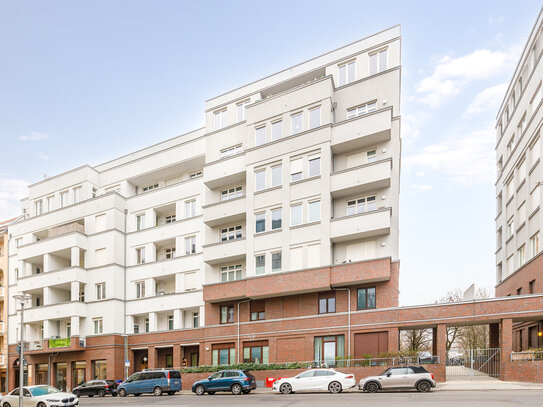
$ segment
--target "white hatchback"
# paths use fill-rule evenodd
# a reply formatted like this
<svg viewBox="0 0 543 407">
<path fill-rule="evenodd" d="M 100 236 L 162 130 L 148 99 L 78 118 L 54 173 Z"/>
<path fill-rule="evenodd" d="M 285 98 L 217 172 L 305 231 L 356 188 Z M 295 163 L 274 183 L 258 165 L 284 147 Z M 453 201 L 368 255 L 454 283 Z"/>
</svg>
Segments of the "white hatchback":
<svg viewBox="0 0 543 407">
<path fill-rule="evenodd" d="M 34 386 L 28 386 L 23 388 L 23 403 L 24 407 L 66 407 L 77 406 L 79 400 L 74 394 L 61 392 L 54 387 L 46 385 L 38 385 Z M 3 396 L 1 402 L 1 407 L 15 407 L 19 406 L 19 388 L 16 388 L 8 394 Z"/>
<path fill-rule="evenodd" d="M 301 373 L 296 376 L 289 378 L 284 378 L 274 382 L 272 390 L 278 392 L 285 394 L 301 391 L 328 391 L 332 393 L 339 393 L 343 390 L 351 388 L 355 386 L 356 382 L 353 374 L 347 374 L 331 369 L 312 369 Z"/>
</svg>

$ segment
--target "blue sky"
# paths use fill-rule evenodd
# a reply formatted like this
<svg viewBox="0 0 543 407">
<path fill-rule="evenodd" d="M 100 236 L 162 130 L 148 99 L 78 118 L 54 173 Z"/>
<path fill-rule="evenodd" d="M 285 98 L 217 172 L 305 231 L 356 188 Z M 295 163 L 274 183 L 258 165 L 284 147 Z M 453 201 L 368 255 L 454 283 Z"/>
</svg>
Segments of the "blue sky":
<svg viewBox="0 0 543 407">
<path fill-rule="evenodd" d="M 402 27 L 402 129 L 403 145 L 400 212 L 401 304 L 431 303 L 453 288 L 466 288 L 472 283 L 493 291 L 495 273 L 494 124 L 496 113 L 521 51 L 542 5 L 540 1 L 405 1 L 332 3 L 321 1 L 202 1 L 85 1 L 3 1 L 0 16 L 0 220 L 18 215 L 18 199 L 24 197 L 27 184 L 86 163 L 94 165 L 204 125 L 204 100 L 399 23 Z"/>
</svg>

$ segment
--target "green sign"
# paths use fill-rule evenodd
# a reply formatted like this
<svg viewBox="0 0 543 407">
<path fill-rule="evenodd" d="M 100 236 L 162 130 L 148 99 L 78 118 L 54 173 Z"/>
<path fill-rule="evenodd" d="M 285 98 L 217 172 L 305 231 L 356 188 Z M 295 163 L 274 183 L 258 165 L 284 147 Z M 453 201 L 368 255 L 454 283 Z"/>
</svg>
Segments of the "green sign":
<svg viewBox="0 0 543 407">
<path fill-rule="evenodd" d="M 70 338 L 61 338 L 59 339 L 50 339 L 49 342 L 49 348 L 69 347 L 70 347 Z"/>
</svg>

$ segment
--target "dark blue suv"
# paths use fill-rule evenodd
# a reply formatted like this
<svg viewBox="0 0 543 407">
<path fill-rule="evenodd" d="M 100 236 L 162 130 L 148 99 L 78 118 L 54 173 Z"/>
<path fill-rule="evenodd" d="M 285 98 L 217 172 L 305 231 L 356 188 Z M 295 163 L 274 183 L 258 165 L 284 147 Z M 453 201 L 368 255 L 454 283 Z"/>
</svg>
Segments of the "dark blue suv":
<svg viewBox="0 0 543 407">
<path fill-rule="evenodd" d="M 195 382 L 192 387 L 192 391 L 198 395 L 202 395 L 206 392 L 211 395 L 218 391 L 230 391 L 235 395 L 244 394 L 248 394 L 251 390 L 256 389 L 256 381 L 253 375 L 247 371 L 237 370 L 225 370 L 214 373 L 206 379 Z"/>
<path fill-rule="evenodd" d="M 144 393 L 152 393 L 157 396 L 160 396 L 164 393 L 171 395 L 182 389 L 181 378 L 181 373 L 177 370 L 146 370 L 142 372 L 135 373 L 117 387 L 117 393 L 120 397 L 124 397 L 129 394 L 133 394 L 137 396 Z"/>
</svg>

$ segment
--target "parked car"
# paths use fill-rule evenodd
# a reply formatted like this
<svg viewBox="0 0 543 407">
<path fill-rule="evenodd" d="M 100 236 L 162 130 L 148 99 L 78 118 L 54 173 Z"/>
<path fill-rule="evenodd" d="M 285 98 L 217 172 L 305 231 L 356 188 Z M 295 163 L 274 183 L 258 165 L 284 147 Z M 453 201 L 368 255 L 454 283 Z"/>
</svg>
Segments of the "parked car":
<svg viewBox="0 0 543 407">
<path fill-rule="evenodd" d="M 361 379 L 359 383 L 359 389 L 369 392 L 375 392 L 386 389 L 415 389 L 421 392 L 428 392 L 437 385 L 434 379 L 434 375 L 421 366 L 405 366 L 401 367 L 393 367 L 386 370 L 379 376 L 372 376 Z"/>
<path fill-rule="evenodd" d="M 24 404 L 26 406 L 38 407 L 77 406 L 80 400 L 74 394 L 61 392 L 54 387 L 46 385 L 37 385 L 35 386 L 28 386 L 23 388 Z M 7 394 L 3 396 L 1 402 L 1 407 L 17 407 L 19 404 L 19 387 Z"/>
<path fill-rule="evenodd" d="M 152 393 L 157 396 L 161 396 L 165 392 L 171 396 L 182 389 L 181 376 L 180 372 L 177 370 L 165 370 L 148 370 L 136 373 L 133 374 L 117 387 L 117 393 L 120 397 L 124 397 L 129 394 L 133 394 L 138 396 L 144 393 Z"/>
<path fill-rule="evenodd" d="M 332 393 L 339 393 L 344 390 L 355 386 L 356 382 L 353 374 L 347 374 L 331 369 L 312 369 L 301 373 L 294 377 L 281 379 L 273 383 L 272 391 L 279 392 L 284 394 L 288 394 L 299 391 L 328 391 Z"/>
<path fill-rule="evenodd" d="M 253 375 L 247 371 L 237 370 L 225 370 L 214 373 L 206 379 L 195 382 L 192 387 L 192 391 L 198 395 L 202 395 L 206 392 L 211 395 L 218 391 L 230 391 L 235 395 L 244 394 L 248 394 L 251 390 L 256 389 L 256 381 Z"/>
<path fill-rule="evenodd" d="M 85 396 L 92 397 L 96 395 L 99 397 L 103 397 L 107 395 L 117 396 L 117 383 L 113 380 L 93 380 L 76 387 L 73 389 L 72 393 L 78 397 Z"/>
</svg>

